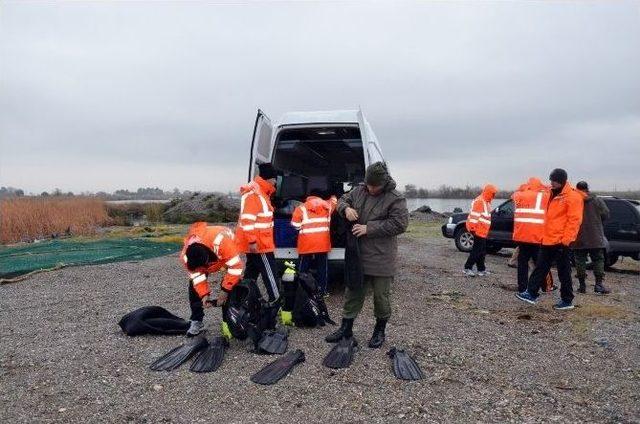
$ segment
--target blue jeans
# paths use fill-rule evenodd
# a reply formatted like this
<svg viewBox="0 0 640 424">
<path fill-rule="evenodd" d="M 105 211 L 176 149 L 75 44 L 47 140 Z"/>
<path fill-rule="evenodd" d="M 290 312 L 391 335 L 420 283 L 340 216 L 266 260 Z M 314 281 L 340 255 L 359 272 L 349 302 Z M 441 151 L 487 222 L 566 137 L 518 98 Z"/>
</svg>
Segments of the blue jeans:
<svg viewBox="0 0 640 424">
<path fill-rule="evenodd" d="M 311 268 L 315 270 L 313 275 L 316 280 L 319 293 L 323 295 L 327 293 L 328 275 L 328 253 L 315 253 L 311 254 L 301 254 L 299 257 L 298 272 L 310 272 Z"/>
</svg>

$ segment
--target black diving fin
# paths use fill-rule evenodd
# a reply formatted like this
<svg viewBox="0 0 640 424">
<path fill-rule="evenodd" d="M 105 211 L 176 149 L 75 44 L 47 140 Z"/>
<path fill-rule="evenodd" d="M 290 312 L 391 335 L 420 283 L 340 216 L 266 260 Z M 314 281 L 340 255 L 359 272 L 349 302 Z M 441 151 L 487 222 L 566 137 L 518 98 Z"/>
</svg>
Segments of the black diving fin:
<svg viewBox="0 0 640 424">
<path fill-rule="evenodd" d="M 329 368 L 336 369 L 346 368 L 351 365 L 357 346 L 357 340 L 353 337 L 341 339 L 338 343 L 336 343 L 323 360 L 323 365 Z"/>
<path fill-rule="evenodd" d="M 411 356 L 403 349 L 398 349 L 394 347 L 386 353 L 392 359 L 392 367 L 394 375 L 399 379 L 410 381 L 423 379 L 424 377 L 423 373 L 419 366 Z"/>
<path fill-rule="evenodd" d="M 297 349 L 282 356 L 276 360 L 268 364 L 251 377 L 251 381 L 258 384 L 265 385 L 270 385 L 277 382 L 288 374 L 296 365 L 305 361 L 305 356 L 303 351 Z"/>
<path fill-rule="evenodd" d="M 288 333 L 284 328 L 279 330 L 265 330 L 262 334 L 261 338 L 258 344 L 258 352 L 262 353 L 273 354 L 281 354 L 285 353 L 288 347 Z"/>
<path fill-rule="evenodd" d="M 229 344 L 225 336 L 217 336 L 212 339 L 208 347 L 199 352 L 190 367 L 190 371 L 198 373 L 215 372 L 221 365 L 224 358 L 225 351 Z"/>
<path fill-rule="evenodd" d="M 156 371 L 170 371 L 178 367 L 189 359 L 195 354 L 201 350 L 205 349 L 208 345 L 208 343 L 206 339 L 202 337 L 196 337 L 173 349 L 155 361 L 150 365 L 150 369 Z"/>
</svg>

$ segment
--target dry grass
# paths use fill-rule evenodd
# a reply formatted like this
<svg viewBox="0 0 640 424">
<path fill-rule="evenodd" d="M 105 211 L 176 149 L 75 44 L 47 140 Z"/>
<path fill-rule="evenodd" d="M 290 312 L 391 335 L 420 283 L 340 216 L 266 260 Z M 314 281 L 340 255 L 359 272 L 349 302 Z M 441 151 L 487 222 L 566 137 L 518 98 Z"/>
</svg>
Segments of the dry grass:
<svg viewBox="0 0 640 424">
<path fill-rule="evenodd" d="M 97 227 L 106 225 L 110 222 L 104 202 L 97 199 L 77 197 L 62 197 L 60 198 L 24 198 L 8 199 L 0 201 L 0 243 L 4 244 L 21 241 L 26 241 L 60 235 L 85 235 L 94 233 Z"/>
</svg>

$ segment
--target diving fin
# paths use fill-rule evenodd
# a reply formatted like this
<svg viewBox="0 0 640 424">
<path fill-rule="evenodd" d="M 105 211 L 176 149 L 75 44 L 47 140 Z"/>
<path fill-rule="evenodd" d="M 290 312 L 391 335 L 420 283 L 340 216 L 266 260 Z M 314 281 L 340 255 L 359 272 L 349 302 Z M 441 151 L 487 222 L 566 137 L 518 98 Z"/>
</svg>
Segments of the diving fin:
<svg viewBox="0 0 640 424">
<path fill-rule="evenodd" d="M 346 368 L 350 366 L 352 362 L 357 345 L 357 340 L 353 337 L 341 339 L 329 352 L 323 360 L 323 365 L 329 368 L 337 369 Z"/>
<path fill-rule="evenodd" d="M 276 360 L 268 364 L 251 377 L 251 381 L 258 384 L 265 385 L 270 385 L 277 382 L 288 374 L 294 367 L 296 365 L 305 361 L 305 357 L 304 352 L 299 349 L 297 349 L 282 356 Z"/>
<path fill-rule="evenodd" d="M 155 361 L 150 365 L 150 369 L 156 371 L 170 371 L 178 367 L 199 351 L 204 349 L 209 345 L 206 339 L 202 337 L 195 337 L 185 343 L 173 349 Z"/>
<path fill-rule="evenodd" d="M 258 344 L 258 350 L 260 353 L 277 354 L 281 354 L 285 353 L 288 347 L 288 333 L 284 330 L 265 330 L 262 334 L 261 338 Z"/>
<path fill-rule="evenodd" d="M 214 372 L 220 367 L 223 361 L 226 348 L 230 345 L 229 344 L 225 336 L 217 336 L 212 339 L 207 348 L 198 353 L 198 354 L 190 366 L 190 371 L 198 373 Z"/>
<path fill-rule="evenodd" d="M 424 378 L 424 376 L 419 366 L 411 356 L 403 349 L 398 349 L 394 347 L 386 354 L 392 359 L 392 367 L 394 375 L 399 379 L 411 381 L 416 380 L 420 380 Z"/>
</svg>

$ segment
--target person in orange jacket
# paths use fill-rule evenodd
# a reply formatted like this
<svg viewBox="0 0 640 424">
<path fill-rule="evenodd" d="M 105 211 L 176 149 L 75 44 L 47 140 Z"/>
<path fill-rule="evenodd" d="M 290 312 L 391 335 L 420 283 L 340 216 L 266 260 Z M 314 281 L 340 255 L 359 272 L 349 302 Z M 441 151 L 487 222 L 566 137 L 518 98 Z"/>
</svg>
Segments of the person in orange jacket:
<svg viewBox="0 0 640 424">
<path fill-rule="evenodd" d="M 298 206 L 294 211 L 291 222 L 292 226 L 298 230 L 297 247 L 299 258 L 298 272 L 308 272 L 312 267 L 317 271 L 315 275 L 319 293 L 323 296 L 327 291 L 328 269 L 328 253 L 331 249 L 330 225 L 332 213 L 336 210 L 337 198 L 332 195 L 329 200 L 323 200 L 321 192 L 313 190 L 307 198 L 304 204 Z"/>
<path fill-rule="evenodd" d="M 472 201 L 471 208 L 467 220 L 465 224 L 468 231 L 474 235 L 474 241 L 472 249 L 466 262 L 463 271 L 466 276 L 485 276 L 487 273 L 485 265 L 486 247 L 486 239 L 489 233 L 491 222 L 491 202 L 494 198 L 498 189 L 490 183 L 484 186 L 481 194 Z M 473 270 L 475 264 L 477 269 L 477 275 Z"/>
<path fill-rule="evenodd" d="M 519 300 L 532 304 L 536 304 L 541 284 L 550 270 L 553 262 L 556 262 L 560 285 L 561 299 L 553 308 L 559 310 L 567 310 L 575 308 L 572 303 L 574 297 L 573 292 L 571 271 L 570 252 L 569 246 L 576 240 L 581 225 L 583 214 L 583 196 L 576 191 L 568 182 L 568 177 L 566 171 L 562 169 L 555 169 L 550 173 L 551 189 L 550 200 L 546 209 L 542 240 L 542 246 L 536 262 L 536 266 L 529 279 L 527 290 L 516 294 Z"/>
<path fill-rule="evenodd" d="M 221 306 L 226 303 L 228 295 L 241 278 L 244 266 L 239 254 L 232 231 L 228 227 L 218 226 L 209 226 L 204 222 L 196 222 L 189 227 L 180 256 L 181 261 L 189 274 L 189 300 L 191 308 L 191 325 L 187 332 L 187 336 L 193 337 L 203 331 L 204 308 L 211 307 L 211 290 L 208 280 L 209 274 L 222 270 L 226 271 L 221 283 L 221 289 L 217 297 L 216 305 Z"/>
<path fill-rule="evenodd" d="M 550 196 L 549 187 L 544 185 L 538 178 L 532 177 L 526 183 L 521 185 L 512 196 L 514 203 L 514 220 L 513 239 L 517 244 L 518 248 L 517 267 L 517 273 L 518 293 L 525 291 L 527 287 L 529 276 L 529 264 L 530 260 L 536 261 L 542 240 L 545 220 L 545 212 Z"/>
<path fill-rule="evenodd" d="M 273 208 L 270 198 L 276 190 L 277 172 L 270 163 L 259 164 L 259 174 L 248 184 L 240 187 L 241 201 L 239 220 L 236 229 L 236 242 L 240 251 L 246 254 L 246 262 L 245 278 L 256 280 L 258 275 L 262 275 L 262 280 L 267 292 L 269 302 L 273 304 L 277 302 L 280 296 L 276 277 L 276 268 L 274 252 L 275 248 L 273 229 L 274 225 L 273 216 Z"/>
</svg>

